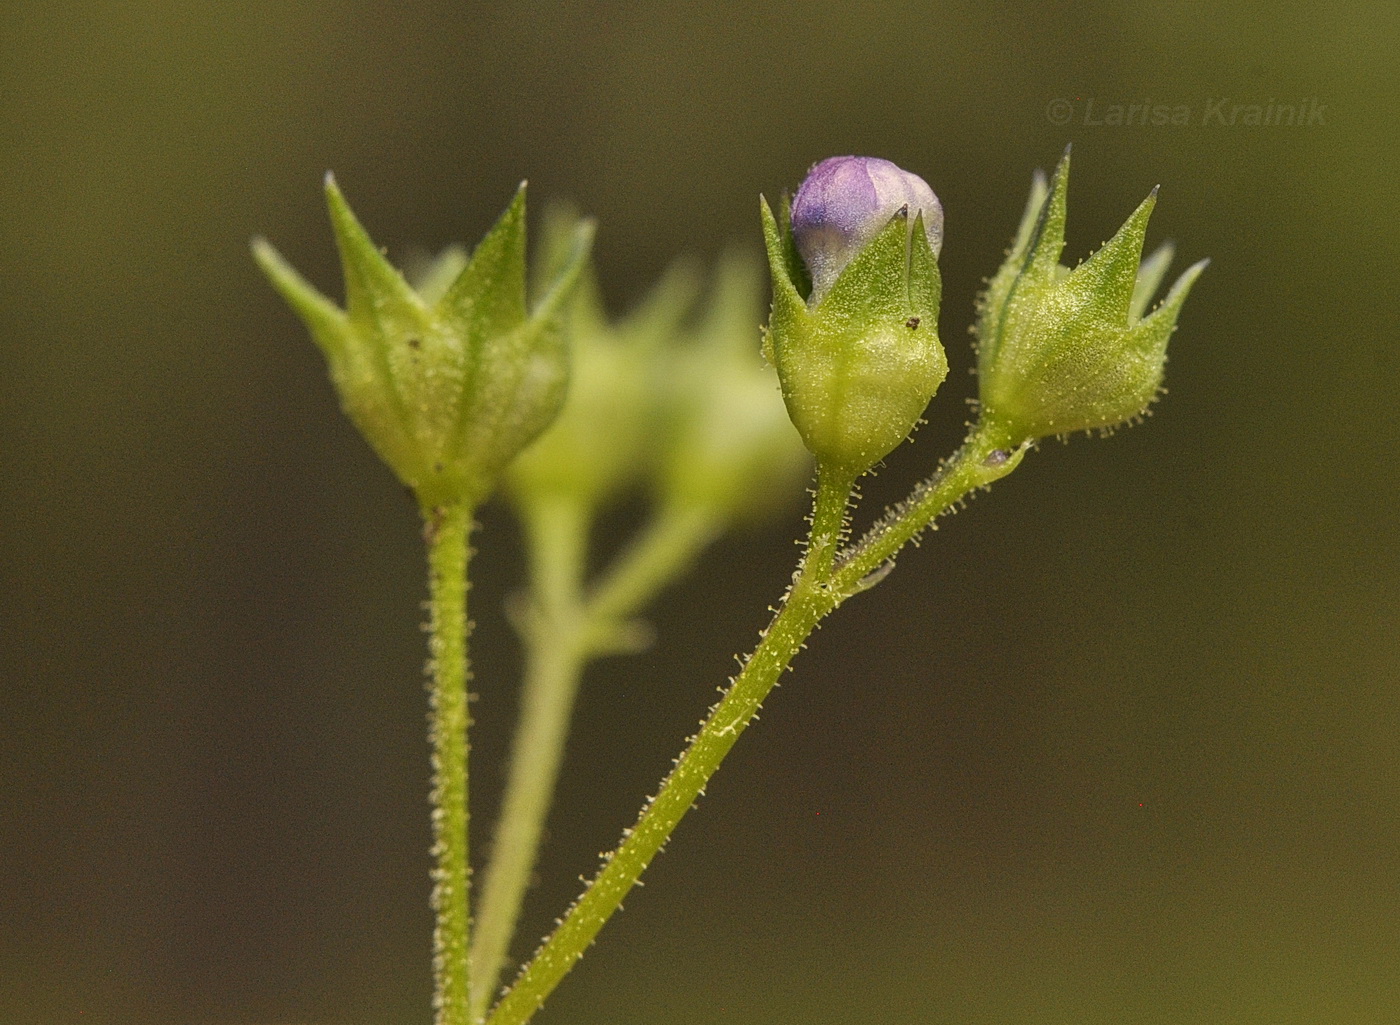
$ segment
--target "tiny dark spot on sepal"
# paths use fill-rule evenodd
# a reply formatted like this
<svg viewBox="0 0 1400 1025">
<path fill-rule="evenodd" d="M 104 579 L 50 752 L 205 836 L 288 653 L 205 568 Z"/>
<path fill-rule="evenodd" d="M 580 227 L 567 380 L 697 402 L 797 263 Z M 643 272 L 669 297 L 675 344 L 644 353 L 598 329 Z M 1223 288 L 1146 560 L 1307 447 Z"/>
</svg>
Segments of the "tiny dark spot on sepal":
<svg viewBox="0 0 1400 1025">
<path fill-rule="evenodd" d="M 916 330 L 919 326 L 921 321 L 919 317 L 915 316 L 908 319 L 905 326 L 910 330 Z"/>
</svg>

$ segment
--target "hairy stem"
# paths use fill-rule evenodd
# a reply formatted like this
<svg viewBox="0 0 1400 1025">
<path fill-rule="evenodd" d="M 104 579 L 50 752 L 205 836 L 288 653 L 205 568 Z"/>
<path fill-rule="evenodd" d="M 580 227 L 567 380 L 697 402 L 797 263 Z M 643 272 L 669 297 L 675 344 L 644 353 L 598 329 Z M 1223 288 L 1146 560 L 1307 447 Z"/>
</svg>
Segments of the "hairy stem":
<svg viewBox="0 0 1400 1025">
<path fill-rule="evenodd" d="M 910 496 L 889 512 L 854 546 L 840 555 L 833 574 L 832 587 L 844 596 L 864 589 L 861 582 L 893 561 L 900 549 L 932 525 L 936 518 L 974 491 L 987 486 L 1014 470 L 1023 457 L 1026 446 L 1012 448 L 999 431 L 979 421 L 972 429 L 959 450 L 945 461 L 936 473 L 915 487 Z"/>
<path fill-rule="evenodd" d="M 535 860 L 563 755 L 566 735 L 585 658 L 580 594 L 590 516 L 577 503 L 561 502 L 536 505 L 523 516 L 531 565 L 531 599 L 521 629 L 526 651 L 520 718 L 512 746 L 508 778 L 490 860 L 484 871 L 478 918 L 471 952 L 472 1020 L 480 1020 L 487 1009 L 509 947 Z"/>
<path fill-rule="evenodd" d="M 636 823 L 556 929 L 497 1006 L 489 1020 L 490 1025 L 519 1025 L 529 1019 L 580 957 L 692 805 L 812 629 L 831 606 L 828 594 L 799 581 L 768 629 L 763 640 L 712 713 Z"/>
<path fill-rule="evenodd" d="M 425 508 L 424 538 L 427 544 L 430 582 L 430 695 L 433 780 L 431 794 L 435 865 L 433 874 L 435 1010 L 437 1025 L 470 1025 L 470 1001 L 467 956 L 469 942 L 468 755 L 467 571 L 473 511 L 466 503 Z"/>
<path fill-rule="evenodd" d="M 560 771 L 570 719 L 582 673 L 590 659 L 627 644 L 627 619 L 648 603 L 665 584 L 676 578 L 718 531 L 720 524 L 711 510 L 674 507 L 661 510 L 584 600 L 581 589 L 590 516 L 574 503 L 541 503 L 523 513 L 531 564 L 531 599 L 522 635 L 527 650 L 520 719 L 514 739 L 508 779 L 491 859 L 486 866 L 471 955 L 472 1020 L 482 1020 L 508 955 Z"/>
<path fill-rule="evenodd" d="M 846 598 L 867 588 L 870 577 L 891 562 L 901 547 L 971 492 L 1009 473 L 1019 462 L 1025 448 L 1010 450 L 998 431 L 978 423 L 960 450 L 850 550 L 840 553 L 852 479 L 835 471 L 819 473 L 807 550 L 793 584 L 753 653 L 687 746 L 655 797 L 647 801 L 635 826 L 625 831 L 618 847 L 606 857 L 603 866 L 493 1010 L 486 1025 L 524 1025 L 583 954 L 686 814 L 817 624 Z"/>
</svg>

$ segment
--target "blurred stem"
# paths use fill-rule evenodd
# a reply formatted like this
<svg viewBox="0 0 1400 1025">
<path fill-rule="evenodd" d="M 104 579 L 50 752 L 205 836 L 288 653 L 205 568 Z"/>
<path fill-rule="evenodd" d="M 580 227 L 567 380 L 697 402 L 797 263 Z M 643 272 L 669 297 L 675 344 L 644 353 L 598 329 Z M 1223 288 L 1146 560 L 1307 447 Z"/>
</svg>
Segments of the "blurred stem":
<svg viewBox="0 0 1400 1025">
<path fill-rule="evenodd" d="M 508 778 L 491 859 L 485 869 L 481 900 L 471 954 L 472 1021 L 482 1021 L 508 954 L 558 778 L 578 686 L 587 663 L 601 654 L 637 647 L 639 632 L 626 621 L 682 572 L 718 531 L 718 519 L 707 510 L 668 508 L 658 514 L 585 599 L 582 590 L 591 512 L 576 501 L 535 502 L 522 511 L 531 571 L 530 599 L 521 628 L 526 655 L 520 718 L 513 744 Z"/>
<path fill-rule="evenodd" d="M 853 481 L 848 474 L 819 472 L 807 550 L 791 588 L 758 644 L 662 784 L 656 796 L 646 802 L 634 827 L 625 831 L 618 847 L 605 858 L 604 865 L 497 1005 L 486 1025 L 522 1025 L 530 1019 L 585 951 L 692 806 L 816 625 L 850 596 L 868 587 L 867 578 L 892 559 L 900 547 L 970 492 L 1013 470 L 1022 453 L 1001 449 L 996 432 L 978 424 L 959 451 L 851 551 L 838 558 Z"/>
<path fill-rule="evenodd" d="M 469 940 L 468 782 L 467 618 L 467 570 L 471 550 L 468 543 L 474 512 L 465 502 L 424 509 L 430 580 L 430 691 L 433 780 L 431 794 L 435 865 L 432 903 L 436 916 L 434 936 L 435 1009 L 437 1025 L 469 1025 L 470 1000 L 467 955 Z"/>
<path fill-rule="evenodd" d="M 592 589 L 588 603 L 590 620 L 599 624 L 620 624 L 650 602 L 662 588 L 683 574 L 700 551 L 715 539 L 722 530 L 722 521 L 711 508 L 696 506 L 666 505 L 655 514 L 648 525 L 605 573 Z"/>
</svg>

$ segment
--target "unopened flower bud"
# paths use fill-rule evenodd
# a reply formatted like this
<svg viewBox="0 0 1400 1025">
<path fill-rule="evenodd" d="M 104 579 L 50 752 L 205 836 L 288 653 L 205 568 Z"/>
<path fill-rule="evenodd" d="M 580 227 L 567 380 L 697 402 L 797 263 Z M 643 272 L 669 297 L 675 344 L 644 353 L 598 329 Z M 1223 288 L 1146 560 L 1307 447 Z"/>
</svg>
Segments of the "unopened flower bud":
<svg viewBox="0 0 1400 1025">
<path fill-rule="evenodd" d="M 820 465 L 854 479 L 907 438 L 947 373 L 946 358 L 936 332 L 941 285 L 936 259 L 942 219 L 936 198 L 921 180 L 880 159 L 845 157 L 819 163 L 799 191 L 790 212 L 785 203 L 776 218 L 764 200 L 762 210 L 774 299 L 764 342 L 764 353 L 777 370 L 787 410 L 805 443 Z"/>
<path fill-rule="evenodd" d="M 440 261 L 416 291 L 375 246 L 328 175 L 326 194 L 346 281 L 346 309 L 339 308 L 302 278 L 265 240 L 254 242 L 254 256 L 273 284 L 303 320 L 325 355 L 344 409 L 377 452 L 426 507 L 449 502 L 479 503 L 492 491 L 503 468 L 555 418 L 563 400 L 569 373 L 568 351 L 560 332 L 561 307 L 575 286 L 592 238 L 591 224 L 580 225 L 573 238 L 570 254 L 533 308 L 526 302 L 524 186 L 467 262 L 458 256 Z"/>
<path fill-rule="evenodd" d="M 1069 154 L 1065 155 L 1048 187 L 1038 176 L 1011 253 L 982 296 L 977 330 L 981 419 L 1015 445 L 1050 435 L 1118 425 L 1141 415 L 1159 391 L 1166 357 L 1166 347 L 1189 289 L 1209 261 L 1200 261 L 1181 275 L 1160 305 L 1147 316 L 1141 316 L 1166 271 L 1170 249 L 1141 260 L 1147 224 L 1156 199 L 1155 189 L 1105 245 L 1073 270 L 1058 264 L 1064 241 Z"/>
<path fill-rule="evenodd" d="M 932 255 L 939 256 L 943 229 L 943 210 L 934 192 L 923 179 L 882 158 L 847 156 L 827 158 L 813 167 L 795 195 L 790 209 L 793 240 L 812 278 L 812 303 L 819 301 L 854 255 L 903 210 L 911 226 L 920 214 Z"/>
</svg>

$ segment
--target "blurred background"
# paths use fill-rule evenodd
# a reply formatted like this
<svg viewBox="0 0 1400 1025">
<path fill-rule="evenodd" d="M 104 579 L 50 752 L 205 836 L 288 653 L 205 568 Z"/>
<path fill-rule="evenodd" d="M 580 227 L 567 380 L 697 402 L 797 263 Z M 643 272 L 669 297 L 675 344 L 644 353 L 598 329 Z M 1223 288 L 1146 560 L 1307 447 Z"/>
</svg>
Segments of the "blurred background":
<svg viewBox="0 0 1400 1025">
<path fill-rule="evenodd" d="M 823 628 L 622 914 L 538 1018 L 539 1023 L 1389 1023 L 1400 1019 L 1400 599 L 1396 504 L 1398 9 L 1392 5 L 839 3 L 242 3 L 11 1 L 0 34 L 0 466 L 0 645 L 0 1019 L 13 1024 L 377 1025 L 431 1021 L 421 551 L 413 505 L 339 412 L 318 351 L 249 260 L 248 238 L 265 233 L 322 288 L 340 293 L 319 181 L 332 168 L 370 231 L 396 257 L 480 237 L 525 176 L 534 202 L 568 196 L 599 217 L 598 262 L 609 302 L 624 310 L 674 255 L 758 244 L 757 195 L 794 187 L 810 163 L 836 153 L 883 155 L 929 179 L 947 210 L 942 334 L 954 369 L 918 434 L 867 487 L 867 519 L 957 445 L 974 385 L 966 333 L 976 293 L 1012 235 L 1032 172 L 1075 145 L 1067 260 L 1083 258 L 1160 182 L 1150 242 L 1175 239 L 1181 264 L 1212 256 L 1172 342 L 1167 395 L 1147 423 L 1107 439 L 1049 443 Z M 527 954 L 652 789 L 787 582 L 803 512 L 797 497 L 779 520 L 730 537 L 654 610 L 659 642 L 644 656 L 599 663 L 586 681 L 562 790 L 516 954 Z M 493 506 L 478 533 L 474 809 L 480 838 L 494 812 L 514 710 L 515 642 L 500 610 L 522 571 L 513 523 Z M 1301 124 L 1256 123 L 1233 105 L 1297 105 Z M 1153 125 L 1132 104 L 1186 109 L 1186 124 Z M 636 521 L 621 508 L 600 542 Z"/>
</svg>

